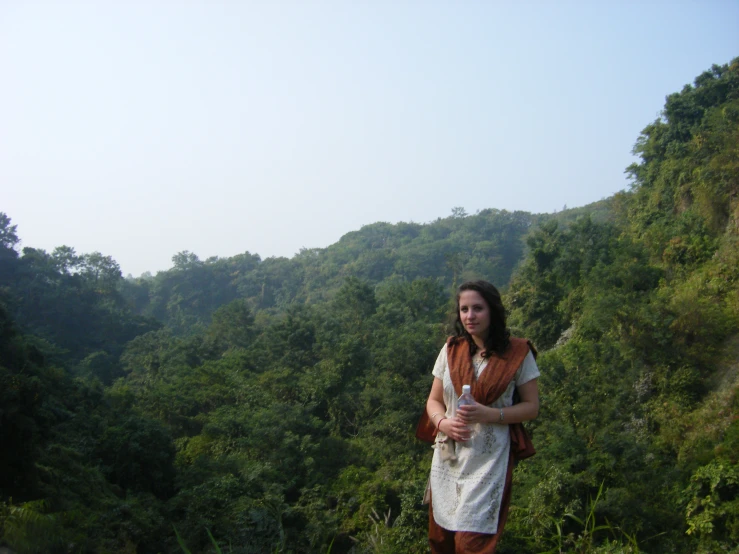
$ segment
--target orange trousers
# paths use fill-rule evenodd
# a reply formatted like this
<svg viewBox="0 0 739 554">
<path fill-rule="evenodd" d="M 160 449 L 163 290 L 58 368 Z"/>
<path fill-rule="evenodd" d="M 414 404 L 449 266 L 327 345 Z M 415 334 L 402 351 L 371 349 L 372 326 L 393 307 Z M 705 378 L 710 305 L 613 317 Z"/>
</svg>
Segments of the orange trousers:
<svg viewBox="0 0 739 554">
<path fill-rule="evenodd" d="M 450 531 L 443 528 L 436 523 L 433 514 L 433 496 L 429 505 L 429 542 L 432 554 L 494 554 L 507 519 L 511 496 L 511 491 L 513 463 L 509 460 L 506 476 L 506 481 L 503 494 L 498 523 L 498 533 L 491 534 L 463 531 Z"/>
</svg>

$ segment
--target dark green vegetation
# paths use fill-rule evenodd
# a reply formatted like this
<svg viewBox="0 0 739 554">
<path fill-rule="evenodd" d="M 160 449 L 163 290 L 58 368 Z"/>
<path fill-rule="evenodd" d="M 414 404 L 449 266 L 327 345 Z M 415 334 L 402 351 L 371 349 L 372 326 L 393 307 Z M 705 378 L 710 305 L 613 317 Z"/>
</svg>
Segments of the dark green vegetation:
<svg viewBox="0 0 739 554">
<path fill-rule="evenodd" d="M 374 224 L 347 235 L 330 248 L 304 251 L 291 259 L 261 259 L 253 254 L 201 261 L 187 252 L 175 256 L 173 269 L 140 279 L 123 279 L 115 262 L 98 254 L 79 256 L 71 249 L 17 251 L 17 230 L 3 213 L 0 218 L 0 542 L 20 552 L 182 552 L 216 552 L 210 534 L 224 552 L 425 552 L 426 511 L 419 506 L 430 461 L 430 449 L 413 438 L 413 427 L 428 394 L 431 367 L 445 336 L 451 289 L 464 279 L 482 277 L 504 285 L 515 333 L 532 338 L 540 349 L 542 411 L 530 426 L 539 454 L 518 466 L 512 511 L 500 552 L 650 553 L 739 552 L 739 395 L 739 58 L 729 66 L 716 66 L 667 100 L 663 117 L 643 130 L 635 148 L 642 161 L 629 168 L 633 189 L 591 206 L 546 217 L 487 210 L 471 216 L 456 208 L 451 217 L 426 224 Z"/>
</svg>

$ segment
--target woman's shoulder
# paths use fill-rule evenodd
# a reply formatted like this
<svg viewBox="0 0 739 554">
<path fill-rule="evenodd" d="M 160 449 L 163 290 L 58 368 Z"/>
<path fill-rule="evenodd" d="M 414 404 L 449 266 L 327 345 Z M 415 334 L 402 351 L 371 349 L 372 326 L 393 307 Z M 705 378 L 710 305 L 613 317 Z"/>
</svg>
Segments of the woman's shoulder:
<svg viewBox="0 0 739 554">
<path fill-rule="evenodd" d="M 521 353 L 525 356 L 529 351 L 536 357 L 538 353 L 535 347 L 532 342 L 528 339 L 516 337 L 510 337 L 509 342 L 509 349 L 514 353 Z"/>
<path fill-rule="evenodd" d="M 436 361 L 434 365 L 433 373 L 435 377 L 442 379 L 448 365 L 447 348 L 446 342 L 441 349 L 437 357 Z"/>
<path fill-rule="evenodd" d="M 445 342 L 443 346 L 441 348 L 438 354 L 437 359 L 437 363 L 438 363 L 443 360 L 445 364 L 448 354 L 448 342 Z"/>
</svg>

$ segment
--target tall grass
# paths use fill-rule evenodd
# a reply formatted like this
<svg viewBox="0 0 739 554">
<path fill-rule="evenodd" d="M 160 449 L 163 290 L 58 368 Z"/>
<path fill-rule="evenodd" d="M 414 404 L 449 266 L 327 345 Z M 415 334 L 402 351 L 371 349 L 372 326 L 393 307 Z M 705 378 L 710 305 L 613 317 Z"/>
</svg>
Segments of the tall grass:
<svg viewBox="0 0 739 554">
<path fill-rule="evenodd" d="M 184 541 L 180 536 L 175 526 L 173 526 L 176 536 L 178 543 L 185 554 L 192 554 L 190 550 L 187 547 Z M 206 528 L 206 531 L 210 539 L 216 550 L 217 554 L 223 554 L 218 544 L 212 535 L 209 529 Z"/>
<path fill-rule="evenodd" d="M 600 524 L 596 523 L 596 511 L 603 492 L 603 484 L 602 482 L 594 500 L 591 496 L 588 502 L 584 519 L 572 513 L 567 513 L 558 521 L 554 521 L 556 533 L 549 538 L 555 547 L 541 554 L 640 554 L 640 550 L 635 537 L 619 527 L 612 524 L 606 519 L 605 523 Z M 578 532 L 572 532 L 565 534 L 564 529 L 566 520 L 574 521 L 579 527 Z"/>
</svg>

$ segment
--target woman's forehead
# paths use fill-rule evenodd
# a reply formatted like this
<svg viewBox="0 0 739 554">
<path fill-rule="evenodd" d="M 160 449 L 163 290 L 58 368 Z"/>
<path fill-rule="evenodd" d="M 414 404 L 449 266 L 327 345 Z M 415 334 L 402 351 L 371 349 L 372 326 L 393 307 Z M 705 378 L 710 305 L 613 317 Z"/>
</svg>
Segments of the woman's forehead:
<svg viewBox="0 0 739 554">
<path fill-rule="evenodd" d="M 487 304 L 481 294 L 476 291 L 468 290 L 469 291 L 464 291 L 460 294 L 459 301 L 460 305 L 481 304 Z"/>
</svg>

